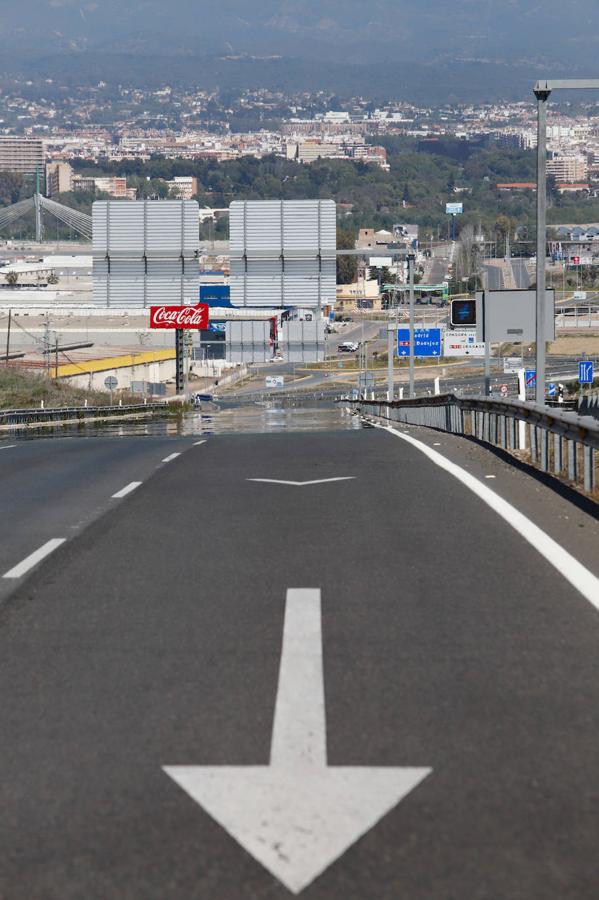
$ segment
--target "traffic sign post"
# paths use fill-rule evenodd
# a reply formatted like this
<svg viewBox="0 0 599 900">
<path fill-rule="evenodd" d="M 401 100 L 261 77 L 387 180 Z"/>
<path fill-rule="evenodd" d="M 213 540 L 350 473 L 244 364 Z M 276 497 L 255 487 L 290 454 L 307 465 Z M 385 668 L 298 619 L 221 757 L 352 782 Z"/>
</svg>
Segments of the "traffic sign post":
<svg viewBox="0 0 599 900">
<path fill-rule="evenodd" d="M 547 389 L 547 393 L 549 397 L 554 397 L 557 393 L 557 385 L 554 383 L 549 383 Z"/>
<path fill-rule="evenodd" d="M 104 380 L 104 384 L 106 388 L 110 391 L 110 405 L 113 406 L 113 391 L 117 388 L 118 384 L 118 379 L 114 376 L 107 376 Z"/>
</svg>

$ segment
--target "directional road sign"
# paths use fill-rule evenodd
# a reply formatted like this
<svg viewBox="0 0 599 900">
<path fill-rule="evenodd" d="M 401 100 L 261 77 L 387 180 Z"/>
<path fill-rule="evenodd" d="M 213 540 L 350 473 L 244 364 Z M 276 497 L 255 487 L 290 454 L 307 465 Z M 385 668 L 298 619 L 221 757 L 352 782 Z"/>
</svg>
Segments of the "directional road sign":
<svg viewBox="0 0 599 900">
<path fill-rule="evenodd" d="M 553 397 L 556 395 L 557 391 L 557 385 L 554 383 L 549 383 L 547 387 L 547 392 L 549 397 Z"/>
<path fill-rule="evenodd" d="M 112 390 L 116 389 L 118 385 L 118 379 L 114 376 L 107 376 L 104 381 L 104 384 L 107 389 Z"/>
<path fill-rule="evenodd" d="M 503 368 L 504 374 L 517 374 L 520 369 L 523 368 L 522 359 L 517 357 L 508 357 L 503 359 Z"/>
<path fill-rule="evenodd" d="M 593 361 L 579 361 L 579 380 L 580 384 L 592 384 L 593 380 Z"/>
<path fill-rule="evenodd" d="M 265 379 L 265 387 L 280 387 L 284 386 L 284 376 L 267 376 Z"/>
<path fill-rule="evenodd" d="M 440 357 L 442 350 L 442 332 L 440 328 L 432 328 L 428 329 L 414 329 L 414 355 L 418 357 Z M 409 329 L 402 328 L 398 330 L 398 357 L 408 357 L 410 352 L 409 343 Z"/>
<path fill-rule="evenodd" d="M 485 346 L 484 342 L 476 342 L 476 333 L 474 329 L 464 330 L 454 330 L 445 330 L 443 345 L 443 354 L 445 357 L 484 356 L 485 352 Z"/>
<path fill-rule="evenodd" d="M 528 370 L 528 368 L 525 372 L 525 383 L 526 387 L 531 387 L 531 388 L 536 386 L 536 370 Z"/>
</svg>

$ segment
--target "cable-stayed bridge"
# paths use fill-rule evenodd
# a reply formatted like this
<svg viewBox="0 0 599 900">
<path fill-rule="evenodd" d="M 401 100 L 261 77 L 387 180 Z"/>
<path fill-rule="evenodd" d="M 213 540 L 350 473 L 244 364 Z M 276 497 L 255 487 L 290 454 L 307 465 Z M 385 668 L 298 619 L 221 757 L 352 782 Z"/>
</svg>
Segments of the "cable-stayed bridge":
<svg viewBox="0 0 599 900">
<path fill-rule="evenodd" d="M 39 191 L 30 198 L 0 209 L 0 230 L 4 229 L 33 211 L 35 212 L 36 224 L 36 241 L 43 242 L 44 228 L 43 213 L 51 214 L 57 220 L 71 228 L 86 240 L 92 240 L 92 216 L 76 210 L 45 197 Z"/>
</svg>

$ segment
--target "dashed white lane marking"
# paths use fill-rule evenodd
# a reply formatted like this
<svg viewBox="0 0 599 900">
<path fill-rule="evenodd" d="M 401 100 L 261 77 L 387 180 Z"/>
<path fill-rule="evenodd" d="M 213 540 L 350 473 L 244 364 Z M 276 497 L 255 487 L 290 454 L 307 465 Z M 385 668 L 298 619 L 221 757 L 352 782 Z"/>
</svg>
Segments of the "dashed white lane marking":
<svg viewBox="0 0 599 900">
<path fill-rule="evenodd" d="M 111 496 L 115 499 L 120 499 L 124 497 L 141 485 L 143 482 L 135 481 L 130 483 L 116 493 Z"/>
<path fill-rule="evenodd" d="M 599 611 L 599 579 L 556 541 L 507 501 L 465 470 L 425 444 L 409 435 L 401 433 L 390 427 L 377 424 L 375 427 L 379 428 L 416 447 L 434 463 L 452 475 L 481 499 L 520 534 L 528 543 Z"/>
<path fill-rule="evenodd" d="M 162 460 L 163 463 L 167 463 L 174 460 L 175 459 L 182 454 L 179 453 L 181 452 L 176 452 L 171 454 Z"/>
<path fill-rule="evenodd" d="M 484 475 L 485 479 L 494 479 L 497 477 L 494 475 Z"/>
<path fill-rule="evenodd" d="M 15 448 L 17 445 L 6 445 L 4 446 L 0 446 L 0 450 L 4 450 L 11 449 Z"/>
<path fill-rule="evenodd" d="M 193 446 L 200 446 L 206 443 L 208 441 L 204 440 L 202 440 L 193 444 Z"/>
<path fill-rule="evenodd" d="M 43 545 L 19 563 L 14 567 L 4 574 L 3 578 L 8 579 L 17 579 L 24 575 L 67 540 L 64 538 L 50 540 Z"/>
</svg>

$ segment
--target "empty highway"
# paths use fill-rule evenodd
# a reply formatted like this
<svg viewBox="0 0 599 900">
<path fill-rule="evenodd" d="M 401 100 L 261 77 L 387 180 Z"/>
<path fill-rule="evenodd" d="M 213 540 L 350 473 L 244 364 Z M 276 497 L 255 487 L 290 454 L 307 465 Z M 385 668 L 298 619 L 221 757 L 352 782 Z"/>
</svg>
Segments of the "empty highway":
<svg viewBox="0 0 599 900">
<path fill-rule="evenodd" d="M 418 428 L 292 431 L 288 433 L 216 435 L 204 441 L 173 437 L 65 439 L 0 443 L 3 537 L 0 616 L 0 754 L 3 788 L 0 809 L 0 896 L 9 900 L 167 900 L 279 900 L 296 895 L 315 900 L 558 900 L 597 897 L 599 800 L 599 603 L 598 520 L 591 505 L 572 501 L 470 441 Z M 21 574 L 18 566 L 44 543 L 66 539 Z"/>
</svg>

